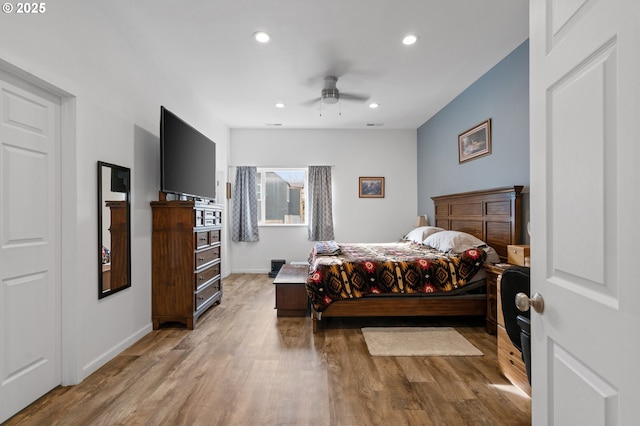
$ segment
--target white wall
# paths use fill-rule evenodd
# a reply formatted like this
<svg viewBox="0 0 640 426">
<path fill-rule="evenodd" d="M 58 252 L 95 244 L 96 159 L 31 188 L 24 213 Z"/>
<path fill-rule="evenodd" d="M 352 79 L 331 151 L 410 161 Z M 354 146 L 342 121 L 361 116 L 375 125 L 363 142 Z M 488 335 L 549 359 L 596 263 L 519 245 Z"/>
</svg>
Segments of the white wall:
<svg viewBox="0 0 640 426">
<path fill-rule="evenodd" d="M 62 174 L 63 252 L 62 256 L 63 352 L 63 384 L 72 384 L 81 380 L 139 338 L 151 330 L 151 213 L 149 202 L 157 199 L 159 187 L 159 106 L 163 104 L 215 141 L 218 147 L 217 166 L 225 180 L 229 150 L 229 129 L 210 114 L 206 101 L 197 97 L 197 91 L 185 85 L 189 83 L 166 75 L 153 59 L 137 48 L 135 40 L 125 40 L 118 28 L 108 27 L 98 3 L 67 0 L 59 0 L 48 5 L 45 15 L 29 15 L 3 14 L 0 29 L 0 61 L 8 63 L 69 95 L 68 107 L 69 125 L 63 132 Z M 132 287 L 101 300 L 97 298 L 98 279 L 97 254 L 97 160 L 130 167 L 132 172 Z M 223 271 L 228 271 L 228 265 L 223 264 Z"/>
<path fill-rule="evenodd" d="M 265 166 L 288 167 L 318 165 L 332 165 L 334 230 L 336 240 L 342 242 L 383 242 L 394 241 L 410 230 L 417 216 L 417 171 L 416 152 L 417 136 L 415 130 L 231 130 L 230 162 L 231 166 Z M 227 245 L 230 255 L 232 272 L 267 272 L 270 268 L 270 259 L 285 259 L 289 262 L 306 260 L 313 243 L 307 240 L 307 227 L 260 227 L 260 242 L 231 242 Z M 385 199 L 365 199 L 358 196 L 358 176 L 385 176 Z M 231 179 L 235 179 L 235 167 L 231 167 Z"/>
</svg>

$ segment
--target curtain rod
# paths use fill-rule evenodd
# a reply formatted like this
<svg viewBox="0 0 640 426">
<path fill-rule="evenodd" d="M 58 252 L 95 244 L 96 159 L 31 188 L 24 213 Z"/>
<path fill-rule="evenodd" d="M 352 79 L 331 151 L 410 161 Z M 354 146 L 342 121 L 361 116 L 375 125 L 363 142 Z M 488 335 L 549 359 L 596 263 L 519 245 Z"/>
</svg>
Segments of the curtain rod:
<svg viewBox="0 0 640 426">
<path fill-rule="evenodd" d="M 250 166 L 262 168 L 303 168 L 313 166 L 320 166 L 335 167 L 335 165 L 318 164 L 306 165 L 255 165 L 249 164 L 247 165 L 241 165 L 244 166 Z M 232 168 L 239 167 L 239 165 L 229 165 L 228 168 Z"/>
</svg>

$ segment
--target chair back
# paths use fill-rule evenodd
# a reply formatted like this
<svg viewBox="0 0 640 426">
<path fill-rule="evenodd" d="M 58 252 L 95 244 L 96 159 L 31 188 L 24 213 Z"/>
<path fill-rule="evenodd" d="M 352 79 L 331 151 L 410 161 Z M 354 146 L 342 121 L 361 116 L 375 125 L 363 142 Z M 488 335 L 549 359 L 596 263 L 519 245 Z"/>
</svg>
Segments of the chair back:
<svg viewBox="0 0 640 426">
<path fill-rule="evenodd" d="M 513 344 L 522 352 L 520 333 L 521 329 L 517 322 L 518 315 L 529 318 L 529 311 L 525 312 L 519 311 L 515 304 L 515 298 L 517 293 L 524 293 L 530 297 L 530 269 L 525 267 L 513 266 L 503 272 L 501 280 L 501 302 L 505 328 L 508 335 Z"/>
</svg>

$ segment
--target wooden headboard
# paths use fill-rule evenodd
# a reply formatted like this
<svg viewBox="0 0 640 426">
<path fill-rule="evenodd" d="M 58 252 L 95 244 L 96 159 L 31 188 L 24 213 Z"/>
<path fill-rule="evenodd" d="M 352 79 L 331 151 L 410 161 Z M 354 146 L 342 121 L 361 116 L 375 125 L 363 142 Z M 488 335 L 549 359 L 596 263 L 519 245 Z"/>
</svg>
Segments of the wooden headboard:
<svg viewBox="0 0 640 426">
<path fill-rule="evenodd" d="M 482 240 L 495 249 L 499 256 L 505 261 L 507 257 L 507 245 L 514 244 L 520 244 L 522 240 L 521 222 L 522 218 L 521 197 L 522 186 L 514 186 L 494 189 L 468 192 L 432 197 L 435 207 L 435 226 L 450 230 L 462 231 L 473 235 Z"/>
</svg>

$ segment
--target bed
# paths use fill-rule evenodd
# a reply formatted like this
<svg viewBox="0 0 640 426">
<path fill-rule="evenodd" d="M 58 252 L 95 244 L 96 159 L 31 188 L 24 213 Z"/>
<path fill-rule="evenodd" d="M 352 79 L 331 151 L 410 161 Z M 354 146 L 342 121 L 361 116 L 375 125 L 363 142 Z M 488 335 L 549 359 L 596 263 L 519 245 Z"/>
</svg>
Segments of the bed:
<svg viewBox="0 0 640 426">
<path fill-rule="evenodd" d="M 421 256 L 427 248 L 409 240 L 394 243 L 376 244 L 346 244 L 335 246 L 330 241 L 321 256 L 316 256 L 316 246 L 310 256 L 310 268 L 306 286 L 311 302 L 314 333 L 318 330 L 323 318 L 335 317 L 426 316 L 487 316 L 487 301 L 482 264 L 489 254 L 484 251 L 470 248 L 454 259 L 452 266 L 443 254 L 431 253 L 426 257 L 429 268 L 426 279 L 421 269 Z M 522 185 L 432 197 L 435 208 L 435 227 L 450 231 L 459 231 L 479 239 L 496 252 L 496 260 L 507 261 L 507 245 L 521 243 L 521 203 Z M 319 265 L 332 263 L 330 254 L 332 250 L 346 255 L 349 259 L 335 260 L 339 266 L 334 269 L 332 282 L 322 281 L 327 274 Z M 448 268 L 449 272 L 447 279 L 433 280 L 437 276 L 441 276 Z M 321 302 L 322 293 L 331 289 L 331 296 Z M 391 278 L 390 274 L 400 278 L 400 282 Z M 431 287 L 425 285 L 425 279 L 430 282 Z M 422 272 L 423 278 L 414 277 Z M 319 285 L 325 287 L 319 292 Z"/>
</svg>

